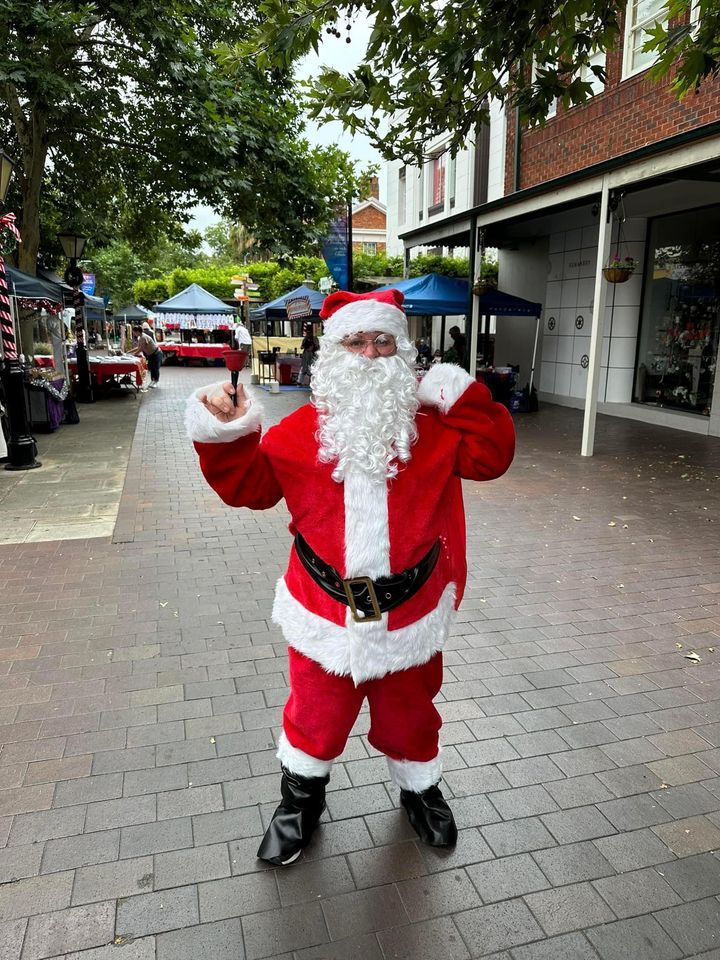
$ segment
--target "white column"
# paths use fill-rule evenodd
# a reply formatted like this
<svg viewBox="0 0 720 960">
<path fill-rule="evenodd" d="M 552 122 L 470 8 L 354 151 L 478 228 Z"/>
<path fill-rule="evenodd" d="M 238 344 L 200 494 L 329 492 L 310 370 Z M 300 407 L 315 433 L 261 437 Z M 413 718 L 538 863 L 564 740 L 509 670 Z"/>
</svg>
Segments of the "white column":
<svg viewBox="0 0 720 960">
<path fill-rule="evenodd" d="M 476 378 L 476 363 L 479 332 L 479 297 L 472 295 L 472 309 L 469 342 L 468 343 L 469 371 L 472 377 Z M 484 250 L 484 243 L 478 244 L 478 240 L 481 235 L 473 219 L 472 223 L 475 228 L 470 230 L 470 242 L 475 245 L 476 253 L 474 267 L 474 274 L 470 281 L 472 287 L 479 280 L 481 273 L 482 261 Z"/>
<path fill-rule="evenodd" d="M 584 414 L 581 454 L 588 457 L 593 455 L 598 393 L 605 322 L 607 281 L 603 277 L 602 269 L 609 255 L 612 231 L 608 222 L 609 204 L 609 177 L 605 175 L 602 182 L 601 204 L 599 218 L 598 243 L 588 373 Z"/>
</svg>

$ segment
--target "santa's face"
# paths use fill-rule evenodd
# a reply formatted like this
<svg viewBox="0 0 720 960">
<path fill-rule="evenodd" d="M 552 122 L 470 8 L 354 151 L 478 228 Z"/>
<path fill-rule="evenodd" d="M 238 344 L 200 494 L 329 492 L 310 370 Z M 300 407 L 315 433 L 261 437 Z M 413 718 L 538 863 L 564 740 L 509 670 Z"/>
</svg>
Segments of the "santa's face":
<svg viewBox="0 0 720 960">
<path fill-rule="evenodd" d="M 397 474 L 398 462 L 407 462 L 411 455 L 411 446 L 416 438 L 415 415 L 418 406 L 416 377 L 412 365 L 416 355 L 414 347 L 402 337 L 398 339 L 377 329 L 348 335 L 339 342 L 324 337 L 312 374 L 313 401 L 319 412 L 319 457 L 321 462 L 334 463 L 333 478 L 340 483 L 350 469 L 357 469 L 383 482 Z"/>
</svg>

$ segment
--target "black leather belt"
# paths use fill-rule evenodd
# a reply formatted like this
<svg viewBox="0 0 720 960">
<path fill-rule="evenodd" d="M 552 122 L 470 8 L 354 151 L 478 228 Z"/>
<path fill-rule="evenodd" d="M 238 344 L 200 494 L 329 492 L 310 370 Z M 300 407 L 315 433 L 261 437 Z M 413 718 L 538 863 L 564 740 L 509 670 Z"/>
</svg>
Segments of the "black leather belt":
<svg viewBox="0 0 720 960">
<path fill-rule="evenodd" d="M 296 551 L 303 566 L 315 582 L 334 599 L 349 606 L 355 622 L 379 621 L 382 614 L 391 610 L 410 598 L 426 583 L 435 567 L 440 551 L 439 539 L 417 565 L 402 572 L 373 580 L 368 577 L 356 577 L 343 579 L 337 571 L 316 555 L 301 535 L 297 534 L 295 540 Z"/>
</svg>

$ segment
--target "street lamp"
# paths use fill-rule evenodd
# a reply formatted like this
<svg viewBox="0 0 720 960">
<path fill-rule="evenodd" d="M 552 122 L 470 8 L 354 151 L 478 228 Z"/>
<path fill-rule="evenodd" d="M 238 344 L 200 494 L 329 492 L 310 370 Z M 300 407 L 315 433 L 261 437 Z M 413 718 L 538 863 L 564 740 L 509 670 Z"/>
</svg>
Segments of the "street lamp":
<svg viewBox="0 0 720 960">
<path fill-rule="evenodd" d="M 76 232 L 68 231 L 58 237 L 65 255 L 70 262 L 65 271 L 64 279 L 73 289 L 73 304 L 75 312 L 76 358 L 78 381 L 76 391 L 76 398 L 79 402 L 88 403 L 95 402 L 87 353 L 84 311 L 84 294 L 81 288 L 83 281 L 83 274 L 77 264 L 83 253 L 88 239 Z"/>
<path fill-rule="evenodd" d="M 3 357 L 1 368 L 2 384 L 10 434 L 7 446 L 8 456 L 7 470 L 21 470 L 37 468 L 42 465 L 35 459 L 37 448 L 34 438 L 29 433 L 25 396 L 24 371 L 19 359 L 12 318 L 10 311 L 9 292 L 4 257 L 13 251 L 20 238 L 15 222 L 15 214 L 4 212 L 6 199 L 15 164 L 4 152 L 0 150 L 0 331 L 2 339 Z"/>
</svg>

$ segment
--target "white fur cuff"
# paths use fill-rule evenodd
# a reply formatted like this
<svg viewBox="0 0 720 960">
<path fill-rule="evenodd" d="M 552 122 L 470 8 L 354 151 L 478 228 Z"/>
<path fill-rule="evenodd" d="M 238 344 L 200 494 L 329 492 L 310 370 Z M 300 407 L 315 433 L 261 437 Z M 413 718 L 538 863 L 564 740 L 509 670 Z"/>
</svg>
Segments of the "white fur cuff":
<svg viewBox="0 0 720 960">
<path fill-rule="evenodd" d="M 236 420 L 225 423 L 213 416 L 198 400 L 199 393 L 213 394 L 222 387 L 222 383 L 217 383 L 196 391 L 188 398 L 185 414 L 185 424 L 187 436 L 195 442 L 216 443 L 229 442 L 261 429 L 263 408 L 254 398 L 250 397 L 250 407 L 244 415 Z"/>
<path fill-rule="evenodd" d="M 436 757 L 427 762 L 387 759 L 391 779 L 398 788 L 415 793 L 420 793 L 437 783 L 442 775 L 442 761 L 440 751 Z"/>
<path fill-rule="evenodd" d="M 311 756 L 299 749 L 291 745 L 283 731 L 280 736 L 276 756 L 284 767 L 292 773 L 305 777 L 321 777 L 329 774 L 332 766 L 332 761 L 325 761 Z"/>
<path fill-rule="evenodd" d="M 438 407 L 442 413 L 447 413 L 467 389 L 475 381 L 469 373 L 457 365 L 448 363 L 441 363 L 432 366 L 419 385 L 417 396 L 421 404 Z"/>
</svg>

